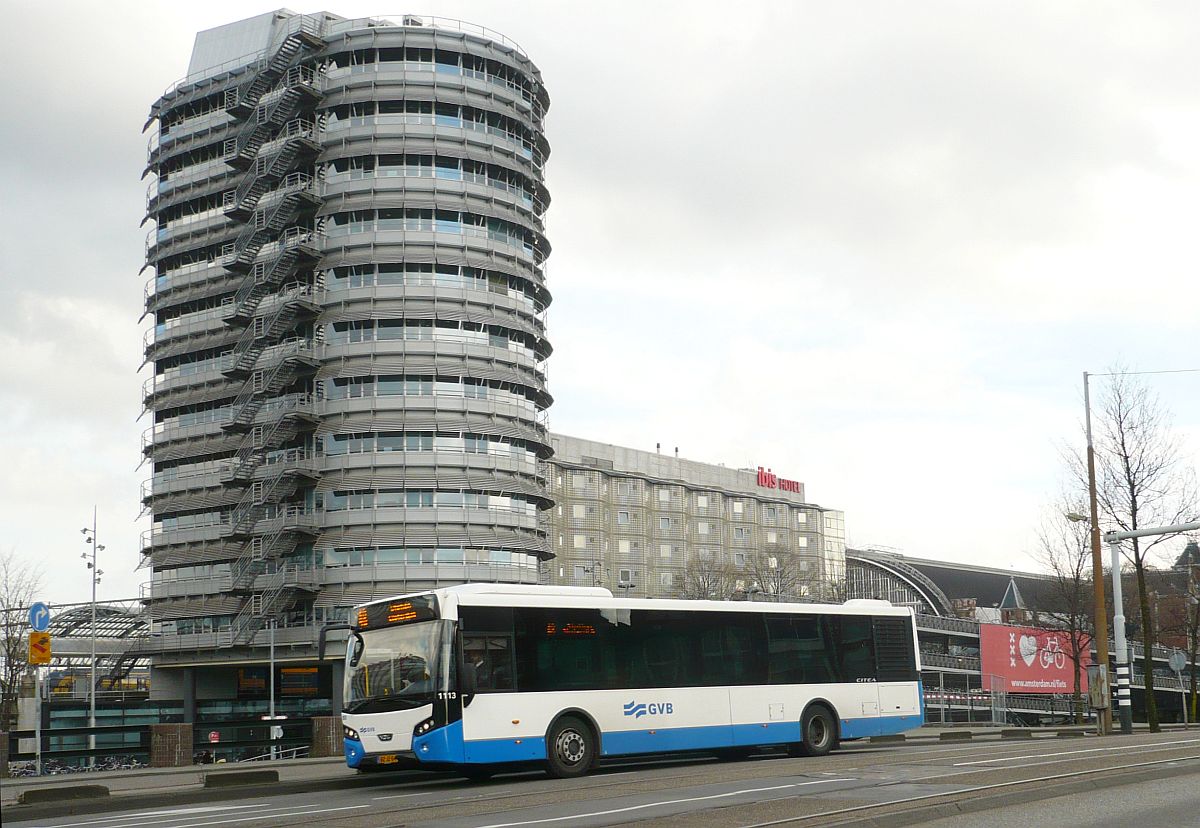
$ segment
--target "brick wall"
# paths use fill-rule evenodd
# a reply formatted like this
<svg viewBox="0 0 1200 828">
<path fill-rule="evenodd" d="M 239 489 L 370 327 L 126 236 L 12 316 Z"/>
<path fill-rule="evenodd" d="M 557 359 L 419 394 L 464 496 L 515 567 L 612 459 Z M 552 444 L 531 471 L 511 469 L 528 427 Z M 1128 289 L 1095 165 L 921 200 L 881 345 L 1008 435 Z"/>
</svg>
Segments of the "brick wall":
<svg viewBox="0 0 1200 828">
<path fill-rule="evenodd" d="M 177 724 L 151 724 L 151 735 L 150 764 L 153 767 L 176 767 L 191 766 L 193 762 L 193 725 L 189 723 Z"/>
<path fill-rule="evenodd" d="M 339 717 L 329 716 L 331 717 L 313 717 L 312 722 L 313 729 L 310 756 L 315 757 L 331 757 L 343 755 L 342 723 Z"/>
</svg>

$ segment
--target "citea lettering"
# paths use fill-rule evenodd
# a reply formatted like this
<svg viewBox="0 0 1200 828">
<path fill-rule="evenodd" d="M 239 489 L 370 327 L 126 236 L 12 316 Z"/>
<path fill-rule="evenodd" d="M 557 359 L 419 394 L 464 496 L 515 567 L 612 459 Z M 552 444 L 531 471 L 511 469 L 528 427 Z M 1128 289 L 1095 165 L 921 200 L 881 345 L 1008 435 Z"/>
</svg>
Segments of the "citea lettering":
<svg viewBox="0 0 1200 828">
<path fill-rule="evenodd" d="M 802 493 L 802 482 L 780 478 L 776 475 L 768 468 L 758 467 L 757 472 L 757 484 L 762 487 L 797 493 Z"/>
</svg>

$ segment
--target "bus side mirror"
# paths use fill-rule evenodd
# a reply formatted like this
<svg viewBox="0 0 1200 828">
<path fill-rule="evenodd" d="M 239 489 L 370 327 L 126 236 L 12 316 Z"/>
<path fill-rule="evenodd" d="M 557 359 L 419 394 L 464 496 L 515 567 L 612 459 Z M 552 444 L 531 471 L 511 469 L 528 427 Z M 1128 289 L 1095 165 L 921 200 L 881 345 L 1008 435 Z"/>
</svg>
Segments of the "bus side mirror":
<svg viewBox="0 0 1200 828">
<path fill-rule="evenodd" d="M 338 623 L 324 626 L 319 630 L 318 649 L 318 660 L 324 661 L 325 657 L 325 653 L 327 637 L 328 632 L 343 630 L 354 631 L 355 629 L 352 625 L 344 623 Z"/>
</svg>

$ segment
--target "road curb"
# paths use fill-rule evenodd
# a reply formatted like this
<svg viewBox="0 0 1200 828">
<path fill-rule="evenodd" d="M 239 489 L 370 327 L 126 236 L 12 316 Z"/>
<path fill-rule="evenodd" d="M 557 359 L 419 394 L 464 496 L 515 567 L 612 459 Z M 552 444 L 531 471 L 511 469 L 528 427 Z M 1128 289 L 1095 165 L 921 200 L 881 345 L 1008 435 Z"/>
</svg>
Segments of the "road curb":
<svg viewBox="0 0 1200 828">
<path fill-rule="evenodd" d="M 110 791 L 106 786 L 98 785 L 65 785 L 53 787 L 34 788 L 23 791 L 17 798 L 17 803 L 22 805 L 58 802 L 64 800 L 91 799 L 110 796 Z"/>
<path fill-rule="evenodd" d="M 892 743 L 905 742 L 906 738 L 905 734 L 891 734 L 887 735 L 873 736 L 869 738 L 871 743 Z"/>
<path fill-rule="evenodd" d="M 277 770 L 255 770 L 251 771 L 236 771 L 204 774 L 203 788 L 213 788 L 274 783 L 279 782 L 279 774 Z"/>
<path fill-rule="evenodd" d="M 939 741 L 968 741 L 972 740 L 973 736 L 972 732 L 968 731 L 948 731 L 939 733 Z"/>
</svg>

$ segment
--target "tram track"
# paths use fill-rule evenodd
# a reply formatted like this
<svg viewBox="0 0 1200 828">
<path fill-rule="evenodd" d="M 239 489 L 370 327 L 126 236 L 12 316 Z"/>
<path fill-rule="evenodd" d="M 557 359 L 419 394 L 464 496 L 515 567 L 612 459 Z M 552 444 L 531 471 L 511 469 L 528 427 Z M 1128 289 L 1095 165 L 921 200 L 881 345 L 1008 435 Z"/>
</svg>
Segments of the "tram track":
<svg viewBox="0 0 1200 828">
<path fill-rule="evenodd" d="M 895 815 L 911 815 L 916 811 L 932 811 L 941 806 L 949 806 L 944 813 L 928 813 L 929 819 L 987 809 L 983 807 L 965 807 L 973 804 L 977 806 L 990 796 L 1017 788 L 1042 786 L 1042 796 L 1023 797 L 1022 801 L 1051 798 L 1072 792 L 1054 783 L 1071 783 L 1119 773 L 1124 774 L 1122 781 L 1126 784 L 1141 780 L 1142 775 L 1130 779 L 1129 772 L 1138 769 L 1149 770 L 1168 765 L 1178 766 L 1179 773 L 1194 773 L 1200 770 L 1200 753 L 1194 755 L 1049 775 L 971 787 L 948 793 L 930 794 L 767 821 L 737 824 L 737 828 L 772 828 L 783 825 L 806 825 L 832 828 L 836 826 L 860 824 L 865 818 L 880 814 Z M 878 787 L 908 783 L 907 782 L 884 783 Z M 1195 767 L 1180 764 L 1195 761 Z"/>
</svg>

